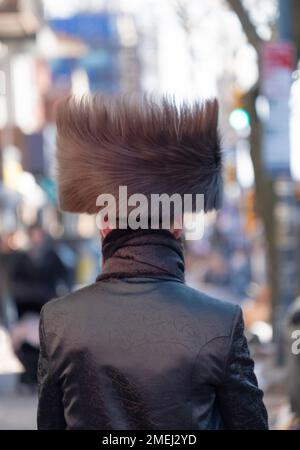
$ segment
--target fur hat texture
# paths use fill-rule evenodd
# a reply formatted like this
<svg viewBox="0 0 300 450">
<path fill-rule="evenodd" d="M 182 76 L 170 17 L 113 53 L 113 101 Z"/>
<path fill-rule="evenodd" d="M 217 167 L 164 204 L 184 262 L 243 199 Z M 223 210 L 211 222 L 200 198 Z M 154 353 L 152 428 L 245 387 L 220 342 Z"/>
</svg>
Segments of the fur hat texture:
<svg viewBox="0 0 300 450">
<path fill-rule="evenodd" d="M 101 194 L 113 194 L 117 199 L 119 186 L 127 186 L 128 194 L 142 193 L 148 197 L 152 194 L 204 194 L 204 211 L 220 208 L 222 194 L 221 153 L 218 129 L 218 103 L 215 99 L 195 102 L 191 104 L 184 102 L 178 105 L 173 98 L 167 97 L 156 99 L 152 97 L 125 95 L 113 97 L 100 94 L 94 94 L 78 98 L 71 96 L 60 103 L 57 112 L 57 176 L 60 208 L 67 211 L 82 213 L 97 213 L 96 199 Z"/>
</svg>

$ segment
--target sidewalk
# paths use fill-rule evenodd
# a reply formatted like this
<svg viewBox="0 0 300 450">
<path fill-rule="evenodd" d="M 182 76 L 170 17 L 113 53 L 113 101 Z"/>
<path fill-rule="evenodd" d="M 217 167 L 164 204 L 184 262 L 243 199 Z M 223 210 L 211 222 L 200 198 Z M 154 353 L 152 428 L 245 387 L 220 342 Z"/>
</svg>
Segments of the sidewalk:
<svg viewBox="0 0 300 450">
<path fill-rule="evenodd" d="M 9 374 L 5 375 L 0 375 L 0 430 L 32 430 L 36 429 L 36 419 L 37 397 L 36 395 L 21 395 L 15 392 L 15 388 L 16 374 Z"/>
<path fill-rule="evenodd" d="M 8 336 L 5 330 L 0 327 L 0 430 L 29 430 L 36 429 L 36 419 L 37 397 L 36 395 L 26 395 L 18 393 L 16 389 L 18 375 L 22 369 L 18 361 L 15 357 L 11 348 Z"/>
<path fill-rule="evenodd" d="M 300 429 L 300 422 L 291 411 L 288 397 L 286 389 L 286 379 L 287 375 L 285 367 L 279 367 L 275 364 L 276 354 L 273 344 L 250 347 L 251 353 L 255 361 L 255 371 L 258 379 L 259 385 L 264 392 L 264 401 L 268 412 L 270 429 L 275 430 L 279 430 Z"/>
</svg>

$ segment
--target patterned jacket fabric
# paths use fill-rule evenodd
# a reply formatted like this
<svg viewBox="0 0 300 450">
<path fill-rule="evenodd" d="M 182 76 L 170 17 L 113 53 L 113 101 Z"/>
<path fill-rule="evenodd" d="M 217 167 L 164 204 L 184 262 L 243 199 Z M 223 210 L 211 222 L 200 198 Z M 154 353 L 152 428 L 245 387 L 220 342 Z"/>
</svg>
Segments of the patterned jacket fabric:
<svg viewBox="0 0 300 450">
<path fill-rule="evenodd" d="M 267 414 L 257 382 L 244 331 L 244 326 L 241 308 L 237 305 L 214 299 L 186 285 L 184 281 L 184 262 L 181 243 L 167 231 L 122 233 L 112 231 L 103 244 L 104 265 L 102 274 L 94 284 L 46 304 L 41 311 L 40 337 L 38 429 L 152 430 L 253 429 L 268 429 Z"/>
</svg>

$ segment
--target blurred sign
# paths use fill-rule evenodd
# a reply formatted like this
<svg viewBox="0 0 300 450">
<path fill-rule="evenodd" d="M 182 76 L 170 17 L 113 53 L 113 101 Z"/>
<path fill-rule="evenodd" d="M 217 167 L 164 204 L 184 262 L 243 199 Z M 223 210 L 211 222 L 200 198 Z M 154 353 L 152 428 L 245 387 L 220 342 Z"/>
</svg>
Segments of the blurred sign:
<svg viewBox="0 0 300 450">
<path fill-rule="evenodd" d="M 269 113 L 264 122 L 263 133 L 263 160 L 266 170 L 273 176 L 290 175 L 290 119 L 289 102 L 292 77 L 292 72 L 294 68 L 294 48 L 292 44 L 288 42 L 278 42 L 276 43 L 267 43 L 263 44 L 261 54 L 262 83 L 261 85 L 262 95 L 267 99 L 269 107 Z"/>
<path fill-rule="evenodd" d="M 84 13 L 69 18 L 49 20 L 49 25 L 54 32 L 74 39 L 78 41 L 78 39 L 88 45 L 89 49 L 85 54 L 77 58 L 65 58 L 55 59 L 51 61 L 51 69 L 53 85 L 58 88 L 69 89 L 72 83 L 71 81 L 73 73 L 81 69 L 86 73 L 89 84 L 89 89 L 92 91 L 100 90 L 108 92 L 117 92 L 120 88 L 120 75 L 119 64 L 120 42 L 119 34 L 117 26 L 117 16 L 113 14 L 105 13 L 92 14 Z"/>
<path fill-rule="evenodd" d="M 113 93 L 119 90 L 120 73 L 119 70 L 118 51 L 112 51 L 108 49 L 100 49 L 96 50 L 92 50 L 80 60 L 80 67 L 86 72 L 88 77 L 90 90 L 95 91 L 99 90 Z"/>
<path fill-rule="evenodd" d="M 72 17 L 55 19 L 50 20 L 48 23 L 52 30 L 57 33 L 61 33 L 76 38 L 80 39 L 94 47 L 112 45 L 117 45 L 119 38 L 116 21 L 116 17 L 112 14 L 106 13 L 82 13 Z"/>
<path fill-rule="evenodd" d="M 52 83 L 55 88 L 60 89 L 70 89 L 71 85 L 71 78 L 72 72 L 77 68 L 78 60 L 74 58 L 59 58 L 48 61 L 51 69 L 51 73 Z"/>
</svg>

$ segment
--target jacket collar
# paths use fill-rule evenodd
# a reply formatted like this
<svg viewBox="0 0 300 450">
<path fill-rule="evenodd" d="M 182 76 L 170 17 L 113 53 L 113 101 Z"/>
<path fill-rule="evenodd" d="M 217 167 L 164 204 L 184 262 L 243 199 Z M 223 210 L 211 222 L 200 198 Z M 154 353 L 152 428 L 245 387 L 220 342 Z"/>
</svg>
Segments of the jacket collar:
<svg viewBox="0 0 300 450">
<path fill-rule="evenodd" d="M 144 277 L 161 278 L 172 278 L 184 283 L 184 264 L 183 249 L 181 240 L 175 239 L 173 235 L 167 230 L 112 230 L 103 241 L 102 245 L 103 257 L 103 267 L 102 274 L 98 276 L 97 281 L 112 278 Z"/>
</svg>

